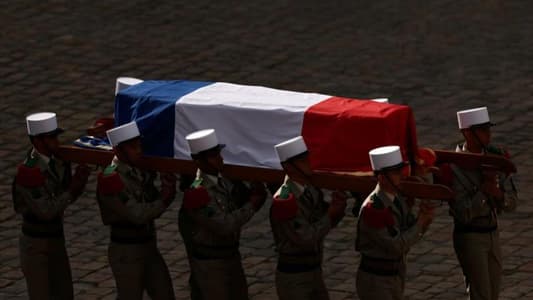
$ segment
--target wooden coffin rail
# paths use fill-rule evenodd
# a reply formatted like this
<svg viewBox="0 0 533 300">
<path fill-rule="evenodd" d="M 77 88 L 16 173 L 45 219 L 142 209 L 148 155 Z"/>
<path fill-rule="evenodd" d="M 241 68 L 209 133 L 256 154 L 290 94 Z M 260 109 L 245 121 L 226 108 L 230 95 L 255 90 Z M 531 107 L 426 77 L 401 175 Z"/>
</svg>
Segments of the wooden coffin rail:
<svg viewBox="0 0 533 300">
<path fill-rule="evenodd" d="M 481 154 L 460 152 L 441 150 L 434 150 L 437 157 L 437 164 L 444 163 L 453 163 L 465 169 L 481 169 L 485 167 L 501 170 L 502 172 L 509 173 L 515 173 L 518 171 L 512 161 L 502 156 L 491 154 Z"/>
<path fill-rule="evenodd" d="M 312 182 L 318 187 L 335 190 L 346 190 L 368 194 L 375 188 L 376 180 L 373 176 L 361 176 L 346 174 L 339 174 L 323 172 L 315 172 L 311 177 Z M 279 170 L 264 168 L 230 165 L 224 165 L 223 173 L 225 177 L 232 179 L 237 179 L 249 181 L 256 181 L 277 184 L 282 184 L 284 177 L 284 172 Z M 62 160 L 86 164 L 105 166 L 111 162 L 114 154 L 110 151 L 98 150 L 69 146 L 60 146 L 57 156 Z M 166 172 L 195 175 L 196 167 L 192 161 L 179 159 L 145 156 L 139 166 L 139 168 L 161 172 Z M 453 192 L 447 187 L 443 185 L 429 184 L 407 181 L 403 181 L 400 187 L 402 191 L 405 195 L 418 198 L 429 199 L 448 200 L 453 199 Z"/>
</svg>

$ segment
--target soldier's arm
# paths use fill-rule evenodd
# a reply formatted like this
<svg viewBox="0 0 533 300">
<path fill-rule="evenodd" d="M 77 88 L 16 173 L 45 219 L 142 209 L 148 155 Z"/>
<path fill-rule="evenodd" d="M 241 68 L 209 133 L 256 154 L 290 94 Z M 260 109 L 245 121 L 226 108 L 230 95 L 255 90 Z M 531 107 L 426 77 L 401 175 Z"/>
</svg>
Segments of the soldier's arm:
<svg viewBox="0 0 533 300">
<path fill-rule="evenodd" d="M 25 203 L 27 207 L 34 215 L 43 220 L 50 220 L 62 214 L 66 208 L 73 200 L 72 196 L 67 190 L 58 196 L 54 195 L 46 190 L 44 186 L 30 188 L 15 184 L 15 191 L 14 196 L 18 198 L 13 200 L 19 203 Z"/>
<path fill-rule="evenodd" d="M 253 206 L 250 202 L 245 203 L 242 207 L 230 213 L 225 213 L 218 208 L 217 204 L 211 201 L 206 206 L 192 210 L 187 211 L 196 223 L 204 228 L 217 235 L 226 236 L 240 232 L 242 226 L 250 220 L 255 213 L 255 210 Z"/>
<path fill-rule="evenodd" d="M 518 192 L 515 185 L 513 178 L 510 174 L 509 176 L 505 177 L 502 176 L 500 180 L 500 187 L 504 193 L 504 197 L 503 210 L 507 212 L 511 212 L 515 210 L 518 204 Z"/>
<path fill-rule="evenodd" d="M 365 207 L 361 212 L 359 228 L 359 234 L 363 235 L 384 250 L 389 252 L 391 256 L 400 257 L 409 251 L 410 247 L 418 241 L 423 236 L 423 228 L 417 221 L 406 230 L 402 232 L 396 225 L 392 224 L 392 215 L 389 217 L 381 213 L 376 214 L 369 211 L 369 208 Z"/>
<path fill-rule="evenodd" d="M 114 195 L 100 195 L 101 203 L 120 217 L 127 220 L 132 223 L 139 224 L 144 224 L 160 216 L 164 212 L 167 207 L 162 200 L 151 202 L 138 203 L 133 199 L 125 199 L 123 194 L 116 194 Z"/>
<path fill-rule="evenodd" d="M 291 220 L 280 222 L 280 229 L 284 231 L 293 244 L 297 245 L 303 250 L 312 249 L 318 246 L 320 241 L 324 239 L 324 238 L 330 230 L 332 225 L 330 219 L 326 213 L 319 221 L 313 224 L 309 223 L 302 218 L 295 218 Z"/>
</svg>

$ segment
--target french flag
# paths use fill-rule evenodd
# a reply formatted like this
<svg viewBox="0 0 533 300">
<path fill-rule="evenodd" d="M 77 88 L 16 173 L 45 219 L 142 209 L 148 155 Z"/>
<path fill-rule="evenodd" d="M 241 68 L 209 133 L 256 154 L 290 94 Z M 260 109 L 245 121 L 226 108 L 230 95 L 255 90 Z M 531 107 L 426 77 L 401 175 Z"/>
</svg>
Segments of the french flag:
<svg viewBox="0 0 533 300">
<path fill-rule="evenodd" d="M 171 81 L 155 81 L 151 80 L 137 84 L 122 90 L 116 95 L 115 108 L 116 126 L 136 120 L 142 135 L 143 151 L 148 155 L 190 159 L 188 146 L 184 137 L 193 131 L 210 128 L 215 128 L 219 142 L 227 144 L 222 154 L 226 163 L 238 165 L 281 169 L 278 158 L 273 145 L 302 134 L 309 150 L 312 168 L 318 170 L 353 172 L 366 172 L 371 170 L 368 151 L 376 147 L 388 145 L 399 145 L 406 160 L 411 158 L 417 147 L 416 132 L 413 114 L 408 106 L 345 98 L 313 93 L 306 93 L 229 83 L 179 80 Z"/>
</svg>

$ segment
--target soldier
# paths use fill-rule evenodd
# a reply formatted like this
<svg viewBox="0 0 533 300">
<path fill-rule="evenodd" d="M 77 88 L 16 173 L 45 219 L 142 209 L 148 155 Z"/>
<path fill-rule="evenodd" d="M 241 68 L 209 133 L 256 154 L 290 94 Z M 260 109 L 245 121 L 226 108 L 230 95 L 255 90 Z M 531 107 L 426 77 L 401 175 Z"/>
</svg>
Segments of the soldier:
<svg viewBox="0 0 533 300">
<path fill-rule="evenodd" d="M 59 144 L 58 135 L 64 131 L 57 126 L 56 113 L 43 112 L 30 115 L 26 118 L 28 135 L 33 146 L 28 152 L 24 163 L 19 166 L 13 185 L 13 198 L 15 211 L 23 216 L 22 231 L 20 238 L 20 256 L 22 270 L 26 279 L 29 299 L 73 299 L 73 292 L 72 279 L 68 256 L 66 251 L 63 227 L 63 218 L 64 210 L 81 195 L 87 181 L 90 172 L 86 166 L 80 165 L 76 168 L 75 174 L 71 177 L 71 167 L 68 162 L 64 162 L 55 157 Z"/>
<path fill-rule="evenodd" d="M 224 165 L 220 150 L 225 146 L 219 144 L 214 129 L 206 129 L 189 134 L 186 138 L 188 142 L 192 158 L 198 167 L 196 179 L 184 194 L 183 207 L 190 226 L 189 235 L 185 241 L 188 252 L 191 270 L 193 279 L 199 288 L 203 299 L 248 299 L 248 291 L 246 279 L 242 266 L 239 245 L 241 229 L 262 206 L 266 198 L 266 191 L 263 184 L 253 183 L 250 189 L 239 181 L 231 181 L 219 175 Z"/>
<path fill-rule="evenodd" d="M 175 299 L 173 287 L 168 268 L 157 247 L 157 240 L 154 220 L 161 215 L 175 198 L 176 186 L 176 179 L 174 174 L 160 173 L 161 187 L 160 191 L 153 185 L 158 173 L 145 171 L 134 166 L 139 164 L 142 153 L 140 134 L 136 122 L 131 122 L 107 131 L 107 135 L 115 153 L 112 163 L 98 176 L 97 197 L 103 223 L 111 228 L 110 236 L 111 240 L 108 249 L 108 258 L 116 282 L 118 299 L 142 299 L 145 289 L 152 299 Z"/>
<path fill-rule="evenodd" d="M 450 179 L 449 183 L 456 195 L 454 201 L 450 203 L 450 213 L 454 219 L 454 247 L 457 257 L 462 268 L 470 295 L 470 299 L 498 299 L 502 272 L 502 262 L 497 225 L 497 213 L 502 210 L 515 210 L 517 199 L 517 193 L 511 177 L 507 174 L 490 170 L 465 170 L 451 163 L 448 169 Z M 486 106 L 457 112 L 458 125 L 465 139 L 464 143 L 457 146 L 456 152 L 466 152 L 505 155 L 505 152 L 491 145 L 491 124 Z"/>
<path fill-rule="evenodd" d="M 303 138 L 299 136 L 275 146 L 282 166 L 287 174 L 283 186 L 275 193 L 271 210 L 270 219 L 272 230 L 278 253 L 278 260 L 276 276 L 276 285 L 278 297 L 282 300 L 307 299 L 330 299 L 323 279 L 321 266 L 323 254 L 323 241 L 328 232 L 339 223 L 343 217 L 346 206 L 346 197 L 343 192 L 336 191 L 331 194 L 331 204 L 325 202 L 324 192 L 318 188 L 314 187 L 310 180 L 311 170 L 308 158 L 308 152 Z"/>
<path fill-rule="evenodd" d="M 358 221 L 355 249 L 361 253 L 361 259 L 356 281 L 357 293 L 360 299 L 403 299 L 406 271 L 406 257 L 410 247 L 420 239 L 432 221 L 434 216 L 433 208 L 425 202 L 420 202 L 418 218 L 414 216 L 405 198 L 399 194 L 398 185 L 404 176 L 402 170 L 405 165 L 398 146 L 388 146 L 374 149 L 369 152 L 371 164 L 378 182 L 374 191 L 367 197 L 361 209 Z"/>
</svg>

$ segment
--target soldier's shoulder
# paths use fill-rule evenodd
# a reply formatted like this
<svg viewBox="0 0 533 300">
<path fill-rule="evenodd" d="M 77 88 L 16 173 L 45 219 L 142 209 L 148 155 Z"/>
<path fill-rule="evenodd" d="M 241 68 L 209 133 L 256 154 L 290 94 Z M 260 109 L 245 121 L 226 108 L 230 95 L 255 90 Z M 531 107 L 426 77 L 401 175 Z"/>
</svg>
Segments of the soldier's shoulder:
<svg viewBox="0 0 533 300">
<path fill-rule="evenodd" d="M 394 224 L 394 220 L 391 209 L 386 207 L 383 201 L 377 194 L 372 194 L 365 202 L 361 210 L 361 216 L 362 221 L 370 227 L 380 229 Z"/>
<path fill-rule="evenodd" d="M 508 151 L 502 146 L 489 145 L 486 147 L 486 151 L 491 154 L 502 156 L 509 159 L 510 157 L 510 155 Z"/>
<path fill-rule="evenodd" d="M 103 171 L 99 173 L 97 181 L 97 193 L 103 195 L 111 195 L 120 193 L 125 187 L 125 186 L 120 175 L 117 171 L 117 166 L 112 164 L 107 166 Z"/>
</svg>

